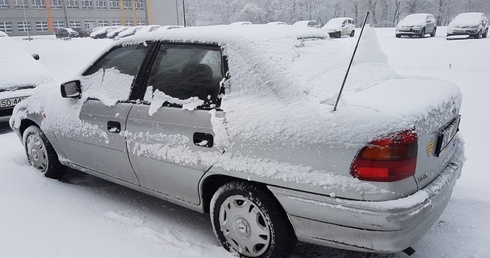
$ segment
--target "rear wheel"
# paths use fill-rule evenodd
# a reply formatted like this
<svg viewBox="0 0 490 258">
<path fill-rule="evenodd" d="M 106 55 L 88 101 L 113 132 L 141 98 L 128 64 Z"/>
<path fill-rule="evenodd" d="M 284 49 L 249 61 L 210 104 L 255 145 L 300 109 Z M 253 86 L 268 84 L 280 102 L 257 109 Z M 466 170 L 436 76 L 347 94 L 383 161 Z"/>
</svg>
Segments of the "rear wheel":
<svg viewBox="0 0 490 258">
<path fill-rule="evenodd" d="M 23 141 L 25 148 L 27 157 L 30 164 L 47 177 L 56 179 L 61 177 L 64 173 L 66 169 L 59 161 L 56 153 L 46 137 L 42 131 L 36 126 L 32 125 L 25 130 L 23 136 Z"/>
<path fill-rule="evenodd" d="M 229 251 L 237 252 L 242 257 L 287 257 L 292 251 L 297 241 L 292 227 L 285 213 L 282 209 L 278 201 L 275 199 L 261 187 L 257 185 L 240 181 L 234 181 L 226 184 L 219 188 L 212 198 L 210 206 L 211 214 L 210 214 L 214 231 L 219 241 L 223 247 Z"/>
</svg>

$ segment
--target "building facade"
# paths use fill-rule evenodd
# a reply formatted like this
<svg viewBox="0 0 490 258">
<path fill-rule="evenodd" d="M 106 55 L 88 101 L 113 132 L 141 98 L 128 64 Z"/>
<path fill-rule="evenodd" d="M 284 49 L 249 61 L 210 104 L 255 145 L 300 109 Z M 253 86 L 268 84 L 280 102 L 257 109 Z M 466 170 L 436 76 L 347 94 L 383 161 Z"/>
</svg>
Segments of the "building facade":
<svg viewBox="0 0 490 258">
<path fill-rule="evenodd" d="M 91 29 L 100 26 L 132 26 L 153 24 L 166 25 L 178 25 L 177 8 L 176 0 L 0 0 L 0 30 L 11 36 L 32 35 L 43 35 L 52 34 L 55 28 L 64 27 Z"/>
</svg>

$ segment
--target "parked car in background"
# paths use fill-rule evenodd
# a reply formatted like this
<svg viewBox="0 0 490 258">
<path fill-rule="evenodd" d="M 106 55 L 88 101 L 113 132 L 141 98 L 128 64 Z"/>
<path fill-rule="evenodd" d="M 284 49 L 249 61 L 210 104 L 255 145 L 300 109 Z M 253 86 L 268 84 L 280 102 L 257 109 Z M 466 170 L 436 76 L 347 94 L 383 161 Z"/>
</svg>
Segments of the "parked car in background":
<svg viewBox="0 0 490 258">
<path fill-rule="evenodd" d="M 135 33 L 141 29 L 142 29 L 142 26 L 131 26 L 133 27 L 129 27 L 125 30 L 119 33 L 115 38 L 115 39 L 119 39 L 134 35 Z"/>
<path fill-rule="evenodd" d="M 320 26 L 318 22 L 314 20 L 306 20 L 304 21 L 298 21 L 293 24 L 293 26 L 305 27 L 320 28 Z"/>
<path fill-rule="evenodd" d="M 252 22 L 240 21 L 238 22 L 234 22 L 229 24 L 234 26 L 238 25 L 250 25 L 254 24 Z"/>
<path fill-rule="evenodd" d="M 266 23 L 266 25 L 287 25 L 287 23 L 285 22 L 270 22 Z"/>
<path fill-rule="evenodd" d="M 106 38 L 108 33 L 119 28 L 119 26 L 111 26 L 107 27 L 102 27 L 96 30 L 94 28 L 94 30 L 91 34 L 90 32 L 90 37 L 94 39 L 99 39 Z"/>
<path fill-rule="evenodd" d="M 76 37 L 80 34 L 79 33 L 71 28 L 55 28 L 54 32 L 57 39 L 64 38 L 69 38 Z"/>
<path fill-rule="evenodd" d="M 90 33 L 93 32 L 89 29 L 81 28 L 71 28 L 74 30 L 79 33 L 78 34 L 77 38 L 78 37 L 90 37 Z"/>
<path fill-rule="evenodd" d="M 401 21 L 400 21 L 396 27 L 396 33 L 395 35 L 398 39 L 402 36 L 407 36 L 411 37 L 416 36 L 421 38 L 425 37 L 426 34 L 430 34 L 430 37 L 434 37 L 436 35 L 437 27 L 437 23 L 435 18 L 432 14 L 424 13 L 417 13 L 415 14 L 411 14 L 407 16 Z"/>
<path fill-rule="evenodd" d="M 166 26 L 162 26 L 155 31 L 163 31 L 173 29 L 183 28 L 182 26 L 176 25 L 164 25 Z"/>
<path fill-rule="evenodd" d="M 110 39 L 112 39 L 116 38 L 119 34 L 120 33 L 128 29 L 130 27 L 121 27 L 119 28 L 107 33 L 106 37 Z"/>
<path fill-rule="evenodd" d="M 157 25 L 148 25 L 146 26 L 141 26 L 141 27 L 137 32 L 136 30 L 135 35 L 139 35 L 145 33 L 152 32 L 157 30 L 161 27 L 163 26 Z"/>
<path fill-rule="evenodd" d="M 8 37 L 8 34 L 4 33 L 6 32 L 0 31 L 0 37 Z"/>
<path fill-rule="evenodd" d="M 449 23 L 447 30 L 447 37 L 458 35 L 467 35 L 477 39 L 481 37 L 486 38 L 489 30 L 489 26 L 488 19 L 484 13 L 478 12 L 473 12 L 471 13 L 463 13 L 458 15 L 454 20 Z"/>
<path fill-rule="evenodd" d="M 74 78 L 57 88 L 34 95 L 16 106 L 9 123 L 25 147 L 28 162 L 47 177 L 58 178 L 70 167 L 210 215 L 216 237 L 224 248 L 243 257 L 287 257 L 297 241 L 367 252 L 398 252 L 406 249 L 423 236 L 438 219 L 448 203 L 464 161 L 464 147 L 458 133 L 462 95 L 457 86 L 437 79 L 400 77 L 384 62 L 376 58 L 356 62 L 338 110 L 333 106 L 346 70 L 338 61 L 347 64 L 352 55 L 352 46 L 338 40 L 329 40 L 328 34 L 322 30 L 299 26 L 221 26 L 191 27 L 147 33 L 115 42 Z M 366 49 L 371 57 L 382 54 L 374 48 Z M 368 46 L 377 46 L 376 37 L 371 37 Z"/>
<path fill-rule="evenodd" d="M 352 18 L 344 17 L 340 17 L 338 18 L 334 18 L 328 21 L 321 29 L 327 32 L 330 36 L 330 37 L 339 38 L 344 35 L 348 35 L 352 38 L 354 36 L 355 32 L 354 20 Z"/>
<path fill-rule="evenodd" d="M 8 121 L 12 113 L 14 106 L 32 94 L 37 86 L 48 83 L 54 83 L 55 81 L 51 74 L 42 64 L 35 60 L 35 57 L 40 58 L 35 54 L 31 55 L 21 48 L 18 43 L 4 33 L 0 31 L 0 116 L 0 122 Z"/>
</svg>

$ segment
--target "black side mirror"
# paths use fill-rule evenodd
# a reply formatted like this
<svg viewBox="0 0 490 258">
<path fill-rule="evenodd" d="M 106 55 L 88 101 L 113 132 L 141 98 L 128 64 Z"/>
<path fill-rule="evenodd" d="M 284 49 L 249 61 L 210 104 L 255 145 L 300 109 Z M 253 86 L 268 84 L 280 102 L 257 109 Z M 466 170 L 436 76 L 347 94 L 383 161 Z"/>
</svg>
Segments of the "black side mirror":
<svg viewBox="0 0 490 258">
<path fill-rule="evenodd" d="M 61 94 L 63 98 L 80 98 L 81 94 L 81 84 L 79 80 L 73 80 L 75 81 L 70 81 L 62 84 L 60 88 L 61 88 Z"/>
<path fill-rule="evenodd" d="M 40 58 L 41 57 L 37 54 L 32 54 L 32 56 L 35 60 L 39 60 Z"/>
</svg>

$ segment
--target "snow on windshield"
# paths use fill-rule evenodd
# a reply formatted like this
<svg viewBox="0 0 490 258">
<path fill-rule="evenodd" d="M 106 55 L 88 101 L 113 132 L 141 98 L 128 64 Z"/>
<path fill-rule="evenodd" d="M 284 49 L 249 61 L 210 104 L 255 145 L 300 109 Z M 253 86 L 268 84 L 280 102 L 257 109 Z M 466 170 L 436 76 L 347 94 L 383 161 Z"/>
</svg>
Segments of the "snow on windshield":
<svg viewBox="0 0 490 258">
<path fill-rule="evenodd" d="M 480 24 L 482 17 L 481 13 L 463 13 L 459 15 L 453 20 L 453 22 L 458 23 L 464 23 L 474 25 Z"/>
<path fill-rule="evenodd" d="M 322 27 L 322 29 L 333 28 L 339 28 L 346 19 L 344 18 L 334 18 L 327 22 L 327 24 Z"/>
<path fill-rule="evenodd" d="M 427 17 L 427 14 L 414 14 L 406 16 L 403 20 L 404 23 L 418 23 L 425 22 Z"/>
</svg>

